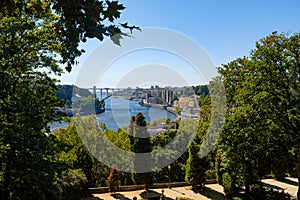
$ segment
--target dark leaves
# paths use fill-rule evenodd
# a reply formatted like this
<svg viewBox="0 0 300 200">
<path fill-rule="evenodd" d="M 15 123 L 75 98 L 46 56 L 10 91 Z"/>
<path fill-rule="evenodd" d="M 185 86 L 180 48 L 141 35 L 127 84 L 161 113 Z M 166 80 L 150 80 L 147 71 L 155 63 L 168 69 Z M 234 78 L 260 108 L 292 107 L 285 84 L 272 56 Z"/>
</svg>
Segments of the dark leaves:
<svg viewBox="0 0 300 200">
<path fill-rule="evenodd" d="M 126 29 L 129 29 L 132 34 L 132 31 L 135 29 L 141 31 L 141 28 L 140 28 L 136 26 L 128 26 L 128 23 L 124 23 L 120 25 L 122 26 L 122 27 Z"/>
<path fill-rule="evenodd" d="M 116 1 L 111 1 L 113 2 L 107 1 L 106 0 L 107 7 L 105 11 L 103 11 L 103 14 L 105 18 L 108 18 L 110 22 L 112 22 L 116 19 L 120 18 L 121 11 L 120 13 L 120 11 L 125 9 L 125 8 L 122 4 L 118 4 L 118 2 Z"/>
<path fill-rule="evenodd" d="M 130 30 L 131 34 L 134 29 L 139 30 L 141 28 L 134 26 L 128 26 L 128 23 L 124 23 L 119 26 L 114 23 L 116 19 L 120 18 L 121 12 L 125 7 L 117 1 L 101 1 L 93 0 L 87 1 L 83 0 L 79 0 L 74 4 L 73 0 L 58 0 L 53 3 L 53 8 L 59 16 L 59 22 L 58 22 L 60 29 L 59 34 L 62 39 L 64 37 L 62 46 L 64 46 L 59 53 L 63 56 L 62 64 L 67 64 L 66 70 L 70 71 L 75 62 L 75 59 L 83 53 L 77 49 L 79 41 L 86 42 L 88 38 L 96 38 L 103 42 L 105 37 L 110 37 L 114 44 L 120 45 L 121 39 L 125 36 L 129 36 L 123 30 Z"/>
</svg>

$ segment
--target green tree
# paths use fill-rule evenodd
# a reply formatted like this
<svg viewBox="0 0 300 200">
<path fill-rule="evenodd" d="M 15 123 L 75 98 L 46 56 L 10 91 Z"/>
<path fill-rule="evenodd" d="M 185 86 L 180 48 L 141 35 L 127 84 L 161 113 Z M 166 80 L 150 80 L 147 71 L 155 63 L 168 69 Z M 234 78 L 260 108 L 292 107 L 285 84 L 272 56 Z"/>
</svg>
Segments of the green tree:
<svg viewBox="0 0 300 200">
<path fill-rule="evenodd" d="M 45 199 L 53 186 L 55 171 L 60 172 L 55 168 L 56 164 L 53 160 L 52 141 L 46 134 L 49 130 L 48 124 L 54 120 L 54 106 L 63 106 L 55 95 L 56 85 L 56 79 L 50 78 L 49 74 L 61 75 L 64 67 L 67 71 L 71 71 L 72 65 L 76 63 L 76 58 L 84 52 L 77 47 L 80 41 L 84 42 L 88 38 L 97 38 L 102 41 L 105 36 L 112 38 L 115 43 L 119 44 L 119 40 L 123 34 L 121 32 L 122 27 L 131 30 L 137 27 L 129 27 L 126 23 L 119 26 L 114 24 L 115 19 L 119 18 L 124 6 L 115 1 L 89 1 L 81 0 L 76 3 L 70 0 L 65 1 L 55 0 L 28 1 L 14 0 L 1 1 L 0 24 L 1 29 L 0 40 L 0 55 L 1 59 L 0 68 L 1 96 L 0 107 L 0 149 L 1 179 L 0 183 L 1 199 Z M 121 33 L 118 37 L 112 37 L 116 33 Z"/>
<path fill-rule="evenodd" d="M 80 110 L 86 114 L 100 113 L 104 110 L 105 106 L 105 103 L 102 99 L 101 101 L 97 98 L 91 97 L 93 96 L 87 96 L 89 97 L 85 97 L 80 100 Z"/>
<path fill-rule="evenodd" d="M 253 80 L 251 73 L 258 73 L 255 71 L 249 72 L 251 70 L 258 69 L 253 67 L 253 63 L 249 60 L 245 58 L 243 59 L 239 59 L 228 64 L 226 67 L 233 67 L 240 65 L 241 74 L 242 74 L 241 82 L 236 87 L 233 96 L 228 98 L 234 100 L 230 102 L 231 107 L 228 114 L 222 137 L 223 158 L 226 158 L 221 165 L 225 167 L 229 175 L 235 183 L 233 184 L 240 187 L 245 186 L 247 195 L 249 194 L 251 185 L 255 183 L 268 173 L 270 173 L 275 164 L 280 162 L 280 160 L 286 153 L 283 147 L 279 145 L 279 141 L 284 142 L 285 138 L 280 136 L 284 135 L 284 130 L 275 125 L 274 116 L 266 114 L 265 110 L 274 106 L 272 101 L 269 101 L 269 105 L 263 105 L 265 101 L 261 101 L 266 90 L 261 88 L 267 86 L 265 85 L 261 86 L 260 83 Z M 242 73 L 244 71 L 249 71 L 246 73 Z M 263 109 L 256 109 L 260 107 Z"/>
<path fill-rule="evenodd" d="M 105 186 L 109 168 L 94 158 L 87 149 L 83 143 L 80 137 L 74 124 L 70 124 L 66 129 L 61 128 L 53 131 L 51 135 L 55 140 L 55 154 L 53 159 L 60 163 L 62 173 L 58 174 L 57 175 L 55 180 L 57 188 L 60 194 L 55 199 L 80 199 L 82 195 L 86 194 L 88 187 L 92 187 Z"/>
<path fill-rule="evenodd" d="M 201 189 L 203 189 L 205 180 L 206 180 L 206 172 L 208 168 L 208 164 L 206 158 L 200 158 L 198 154 L 200 149 L 198 144 L 197 144 L 194 142 L 192 142 L 189 147 L 188 153 L 189 151 L 189 156 L 187 160 L 185 176 L 185 181 L 190 184 L 192 185 L 193 189 L 197 189 L 198 187 Z"/>
<path fill-rule="evenodd" d="M 85 97 L 92 96 L 92 93 L 87 89 L 80 88 L 74 85 L 58 85 L 58 90 L 56 92 L 56 97 L 57 95 L 60 99 L 64 99 L 70 101 L 72 100 L 72 96 L 75 95 L 82 97 Z"/>
<path fill-rule="evenodd" d="M 256 48 L 251 55 L 252 59 L 259 70 L 261 76 L 251 76 L 258 87 L 259 93 L 253 98 L 254 104 L 258 106 L 255 110 L 259 111 L 259 114 L 265 117 L 271 130 L 273 131 L 274 145 L 278 150 L 274 156 L 279 159 L 274 168 L 278 167 L 280 161 L 285 158 L 290 159 L 290 152 L 295 152 L 294 156 L 294 160 L 289 160 L 296 163 L 296 173 L 300 182 L 300 128 L 300 120 L 299 116 L 300 112 L 300 85 L 299 81 L 300 73 L 300 33 L 289 36 L 282 34 L 278 34 L 275 32 L 261 40 L 256 44 Z M 300 198 L 300 188 L 298 188 L 298 198 Z M 270 117 L 272 121 L 270 122 Z"/>
<path fill-rule="evenodd" d="M 154 180 L 155 182 L 164 183 L 168 182 L 169 180 L 173 182 L 183 182 L 185 177 L 185 170 L 186 162 L 188 158 L 188 152 L 185 152 L 175 161 L 168 166 L 164 168 L 160 169 L 156 169 L 153 175 Z M 151 142 L 152 144 L 153 150 L 157 150 L 163 148 L 175 139 L 177 132 L 177 130 L 168 130 L 158 134 L 151 138 Z M 162 157 L 158 154 L 156 158 L 153 154 L 154 160 L 157 163 L 161 162 Z M 168 155 L 163 155 L 171 157 L 176 152 L 168 150 L 165 149 L 164 152 L 170 154 Z M 176 146 L 180 146 L 180 141 L 178 141 L 178 144 L 176 141 Z"/>
<path fill-rule="evenodd" d="M 57 85 L 58 89 L 55 93 L 58 98 L 66 101 L 66 105 L 67 107 L 71 107 L 72 105 L 72 101 L 74 101 L 75 100 L 71 98 L 74 97 L 74 96 L 80 98 L 78 97 L 82 98 L 85 97 L 92 96 L 92 93 L 87 89 L 80 88 L 74 85 Z M 74 104 L 73 105 L 74 107 Z"/>
<path fill-rule="evenodd" d="M 81 169 L 84 173 L 89 182 L 92 183 L 92 179 L 93 177 L 92 172 L 93 162 L 94 162 L 93 158 L 87 150 L 83 144 L 76 130 L 76 128 L 74 124 L 70 124 L 66 129 L 59 129 L 52 132 L 52 135 L 55 136 L 55 142 L 57 146 L 57 152 L 56 159 L 57 159 L 64 164 L 66 169 Z"/>
<path fill-rule="evenodd" d="M 196 86 L 193 86 L 193 87 L 195 94 L 203 97 L 209 94 L 209 89 L 207 85 L 200 85 Z"/>
<path fill-rule="evenodd" d="M 147 130 L 147 124 L 145 118 L 142 113 L 139 112 L 136 116 L 131 118 L 130 130 L 133 134 L 131 137 L 131 151 L 137 153 L 148 153 L 152 151 L 152 147 L 150 139 L 150 135 Z M 149 185 L 151 181 L 152 176 L 152 172 L 149 172 L 145 173 L 133 173 L 133 178 L 136 183 L 144 183 L 144 188 L 147 192 L 149 189 Z M 135 160 L 134 163 L 134 169 L 139 169 L 143 166 L 146 165 L 151 166 L 151 163 L 143 163 L 142 164 L 140 160 Z"/>
<path fill-rule="evenodd" d="M 51 54 L 44 51 L 50 42 L 46 37 L 47 28 L 41 28 L 46 26 L 46 22 L 43 23 L 35 21 L 34 17 L 25 15 L 18 8 L 11 10 L 5 7 L 5 3 L 1 2 L 1 28 L 0 41 L 1 45 L 0 50 L 1 61 L 0 76 L 1 85 L 0 96 L 1 94 L 0 109 L 1 117 L 0 122 L 1 126 L 0 130 L 1 160 L 1 180 L 0 184 L 1 190 L 1 195 L 3 199 L 13 199 L 20 198 L 24 199 L 43 198 L 48 189 L 52 187 L 55 169 L 49 166 L 55 166 L 50 157 L 53 155 L 52 146 L 52 142 L 45 133 L 48 129 L 48 123 L 53 121 L 54 107 L 61 105 L 60 101 L 55 97 L 54 92 L 56 88 L 54 81 L 45 73 L 37 69 L 49 69 L 56 73 L 60 73 L 60 70 L 54 62 Z"/>
<path fill-rule="evenodd" d="M 251 53 L 249 58 L 238 59 L 225 65 L 219 70 L 223 77 L 227 93 L 227 102 L 229 108 L 224 131 L 222 143 L 224 151 L 223 165 L 229 169 L 229 174 L 236 185 L 246 185 L 246 192 L 249 192 L 250 185 L 254 183 L 267 173 L 273 172 L 279 175 L 287 170 L 287 166 L 281 165 L 282 161 L 295 162 L 298 176 L 299 177 L 299 133 L 299 82 L 300 50 L 299 46 L 300 42 L 300 35 L 296 34 L 289 36 L 275 32 L 256 43 L 256 47 Z M 293 155 L 295 159 L 291 159 Z"/>
<path fill-rule="evenodd" d="M 54 199 L 75 200 L 79 200 L 83 198 L 87 193 L 88 185 L 88 181 L 84 173 L 81 169 L 69 169 L 64 171 L 63 171 L 61 175 L 57 178 L 56 182 L 58 186 L 59 190 L 59 194 L 54 198 L 52 198 L 46 197 L 49 199 Z"/>
<path fill-rule="evenodd" d="M 200 186 L 201 189 L 206 179 L 206 173 L 210 168 L 213 172 L 215 160 L 216 145 L 218 141 L 222 125 L 222 121 L 225 116 L 225 108 L 222 102 L 224 101 L 222 83 L 221 85 L 220 77 L 216 77 L 210 82 L 208 86 L 200 86 L 200 89 L 207 92 L 201 92 L 201 95 L 198 100 L 201 109 L 199 123 L 196 136 L 192 142 L 189 147 L 189 157 L 187 161 L 185 177 L 186 182 L 187 182 L 193 186 Z M 197 90 L 198 86 L 193 89 Z M 209 87 L 210 91 L 207 91 Z"/>
<path fill-rule="evenodd" d="M 81 118 L 78 113 L 73 119 L 77 132 L 81 139 L 82 143 L 89 152 L 89 153 L 99 161 L 93 161 L 93 166 L 92 171 L 94 179 L 93 185 L 98 186 L 106 186 L 106 179 L 109 173 L 109 168 L 113 166 L 122 166 L 123 169 L 130 171 L 131 167 L 131 155 L 127 154 L 130 149 L 130 140 L 128 135 L 124 131 L 120 131 L 116 132 L 108 129 L 104 131 L 98 124 L 96 115 L 89 115 Z M 127 184 L 127 176 L 126 176 L 122 182 Z M 103 166 L 106 165 L 106 167 Z"/>
</svg>

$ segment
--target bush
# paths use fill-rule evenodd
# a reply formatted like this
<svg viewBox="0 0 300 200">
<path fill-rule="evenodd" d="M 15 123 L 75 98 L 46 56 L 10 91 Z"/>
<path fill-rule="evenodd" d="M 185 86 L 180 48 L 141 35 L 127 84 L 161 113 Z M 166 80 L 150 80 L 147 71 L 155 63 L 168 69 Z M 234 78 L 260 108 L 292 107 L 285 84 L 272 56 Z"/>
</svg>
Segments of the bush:
<svg viewBox="0 0 300 200">
<path fill-rule="evenodd" d="M 271 189 L 271 190 L 262 189 L 262 190 L 257 191 L 253 192 L 248 196 L 243 199 L 252 200 L 291 200 L 291 196 L 283 191 L 281 192 L 275 191 Z"/>
<path fill-rule="evenodd" d="M 284 179 L 286 176 L 285 171 L 279 170 L 273 170 L 271 176 L 273 179 L 280 180 L 284 180 Z"/>
<path fill-rule="evenodd" d="M 211 169 L 210 169 L 206 171 L 206 179 L 216 179 L 217 178 L 216 175 L 216 171 Z"/>
<path fill-rule="evenodd" d="M 110 173 L 107 179 L 107 184 L 109 191 L 109 192 L 114 193 L 119 190 L 119 187 L 121 183 L 120 178 L 120 170 L 115 166 L 113 166 L 110 171 Z"/>
<path fill-rule="evenodd" d="M 60 192 L 60 199 L 69 200 L 80 200 L 87 192 L 88 187 L 87 183 L 88 183 L 87 179 L 85 175 L 81 169 L 76 169 L 74 170 L 69 170 L 57 181 L 61 191 Z"/>
<path fill-rule="evenodd" d="M 237 196 L 232 198 L 234 200 L 291 200 L 291 196 L 283 191 L 279 192 L 272 189 L 259 188 L 255 190 L 254 190 L 250 193 L 248 195 L 244 194 L 241 194 Z"/>
<path fill-rule="evenodd" d="M 237 194 L 238 192 L 236 186 L 235 187 L 234 182 L 232 178 L 228 172 L 224 172 L 226 173 L 223 173 L 222 178 L 222 185 L 224 189 L 224 194 L 225 192 L 226 196 L 230 196 L 234 194 Z"/>
</svg>

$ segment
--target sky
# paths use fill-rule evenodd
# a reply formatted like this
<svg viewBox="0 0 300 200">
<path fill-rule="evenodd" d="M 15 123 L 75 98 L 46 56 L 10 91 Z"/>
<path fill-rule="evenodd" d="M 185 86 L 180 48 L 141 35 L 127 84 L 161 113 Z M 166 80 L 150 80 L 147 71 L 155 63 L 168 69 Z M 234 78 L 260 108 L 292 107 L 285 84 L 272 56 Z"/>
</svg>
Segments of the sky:
<svg viewBox="0 0 300 200">
<path fill-rule="evenodd" d="M 134 31 L 133 36 L 128 43 L 133 42 L 137 43 L 142 47 L 130 49 L 127 45 L 127 40 L 121 42 L 121 47 L 113 45 L 111 41 L 100 42 L 93 39 L 79 46 L 85 49 L 86 53 L 78 59 L 79 64 L 73 68 L 72 72 L 61 77 L 61 84 L 74 84 L 84 87 L 90 87 L 95 84 L 99 87 L 140 87 L 152 85 L 169 86 L 176 86 L 206 84 L 212 78 L 217 75 L 216 68 L 237 58 L 249 55 L 250 51 L 255 48 L 255 42 L 275 31 L 279 33 L 295 33 L 300 32 L 300 0 L 294 0 L 214 0 L 134 0 L 119 0 L 126 7 L 117 23 L 127 22 L 131 25 L 139 26 L 143 32 Z M 156 44 L 151 48 L 142 42 L 138 43 L 140 35 L 146 41 L 151 41 Z M 147 34 L 148 28 L 157 30 L 152 36 Z M 111 62 L 104 66 L 104 58 L 111 58 Z M 202 72 L 208 65 L 213 73 Z M 163 46 L 168 39 L 174 46 Z M 125 49 L 122 54 L 117 54 L 121 49 Z M 204 57 L 199 56 L 194 52 L 200 52 Z M 192 45 L 197 42 L 198 47 Z M 114 47 L 107 47 L 108 43 Z M 113 48 L 109 52 L 107 48 Z M 107 51 L 114 55 L 108 55 Z M 211 64 L 206 59 L 210 59 Z M 203 51 L 199 50 L 199 46 Z M 89 79 L 97 79 L 92 81 Z"/>
</svg>

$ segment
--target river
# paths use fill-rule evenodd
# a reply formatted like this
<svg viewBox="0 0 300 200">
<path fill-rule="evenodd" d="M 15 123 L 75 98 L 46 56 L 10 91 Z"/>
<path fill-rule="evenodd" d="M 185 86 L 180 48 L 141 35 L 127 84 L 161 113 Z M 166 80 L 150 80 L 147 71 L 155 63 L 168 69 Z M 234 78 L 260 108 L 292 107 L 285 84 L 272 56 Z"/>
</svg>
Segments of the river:
<svg viewBox="0 0 300 200">
<path fill-rule="evenodd" d="M 147 122 L 153 121 L 162 118 L 168 118 L 173 121 L 176 117 L 174 114 L 169 112 L 162 108 L 150 107 L 141 106 L 137 101 L 120 98 L 111 97 L 105 100 L 105 112 L 97 115 L 97 119 L 99 123 L 101 122 L 105 123 L 107 128 L 112 130 L 116 130 L 121 127 L 128 126 L 130 121 L 131 116 L 135 116 L 140 111 L 145 117 Z M 69 123 L 63 122 L 61 123 L 52 123 L 49 128 L 52 130 L 59 128 L 66 128 Z"/>
</svg>

